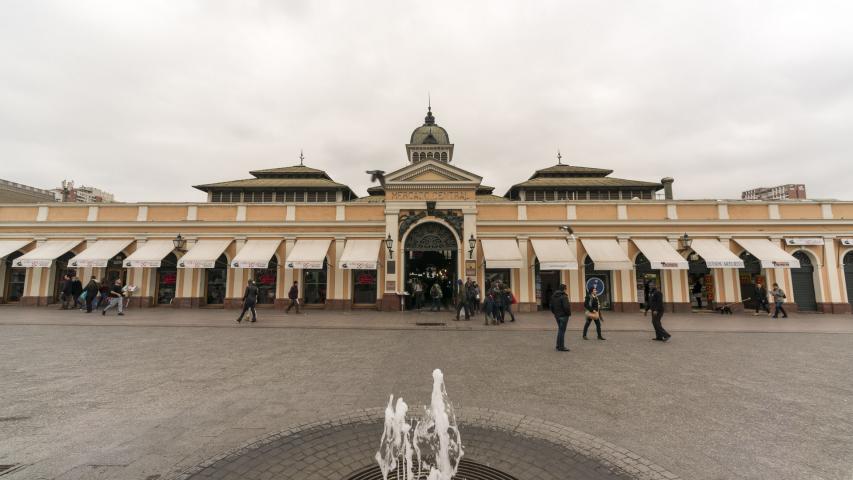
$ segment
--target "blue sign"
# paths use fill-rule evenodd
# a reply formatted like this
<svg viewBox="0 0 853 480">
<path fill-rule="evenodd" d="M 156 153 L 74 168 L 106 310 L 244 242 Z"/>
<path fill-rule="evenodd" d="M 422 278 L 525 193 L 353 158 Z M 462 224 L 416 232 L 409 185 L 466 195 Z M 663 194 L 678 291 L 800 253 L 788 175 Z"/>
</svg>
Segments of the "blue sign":
<svg viewBox="0 0 853 480">
<path fill-rule="evenodd" d="M 603 295 L 605 291 L 605 283 L 601 278 L 597 277 L 589 277 L 586 282 L 586 292 L 590 292 L 593 287 L 597 290 L 597 295 Z"/>
</svg>

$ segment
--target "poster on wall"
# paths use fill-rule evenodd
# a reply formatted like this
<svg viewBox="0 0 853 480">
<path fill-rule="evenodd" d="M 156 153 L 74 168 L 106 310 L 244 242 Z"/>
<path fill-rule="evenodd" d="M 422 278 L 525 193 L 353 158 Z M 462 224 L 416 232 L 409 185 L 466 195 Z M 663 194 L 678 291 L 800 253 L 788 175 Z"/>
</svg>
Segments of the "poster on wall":
<svg viewBox="0 0 853 480">
<path fill-rule="evenodd" d="M 474 278 L 476 275 L 476 261 L 472 260 L 466 260 L 465 263 L 465 276 L 468 277 Z"/>
</svg>

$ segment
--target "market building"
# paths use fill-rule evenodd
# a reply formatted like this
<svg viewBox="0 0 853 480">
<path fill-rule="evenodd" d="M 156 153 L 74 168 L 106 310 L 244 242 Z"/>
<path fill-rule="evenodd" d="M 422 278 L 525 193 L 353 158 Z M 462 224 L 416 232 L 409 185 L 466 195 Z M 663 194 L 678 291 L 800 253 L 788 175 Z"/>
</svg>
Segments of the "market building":
<svg viewBox="0 0 853 480">
<path fill-rule="evenodd" d="M 645 283 L 656 281 L 671 312 L 728 305 L 750 308 L 753 281 L 777 282 L 788 294 L 789 308 L 848 314 L 853 296 L 853 201 L 812 201 L 678 200 L 672 194 L 672 178 L 656 182 L 610 178 L 611 170 L 561 164 L 541 168 L 500 197 L 479 175 L 462 168 L 465 159 L 454 159 L 454 147 L 446 130 L 438 125 L 430 109 L 423 124 L 413 131 L 401 162 L 389 162 L 392 171 L 372 173 L 381 182 L 360 199 L 347 185 L 335 182 L 326 172 L 303 165 L 249 172 L 253 178 L 196 186 L 208 194 L 208 201 L 196 203 L 0 204 L 0 302 L 45 306 L 58 301 L 60 278 L 66 273 L 112 280 L 119 278 L 138 287 L 131 301 L 138 307 L 238 307 L 246 281 L 254 278 L 261 290 L 261 304 L 282 309 L 290 285 L 298 280 L 302 300 L 308 308 L 397 310 L 408 305 L 414 283 L 439 283 L 446 289 L 455 279 L 474 278 L 482 288 L 500 281 L 510 286 L 521 312 L 545 308 L 551 292 L 561 283 L 568 284 L 570 298 L 579 310 L 586 287 L 595 284 L 602 292 L 604 307 L 619 311 L 637 311 L 643 302 Z"/>
</svg>

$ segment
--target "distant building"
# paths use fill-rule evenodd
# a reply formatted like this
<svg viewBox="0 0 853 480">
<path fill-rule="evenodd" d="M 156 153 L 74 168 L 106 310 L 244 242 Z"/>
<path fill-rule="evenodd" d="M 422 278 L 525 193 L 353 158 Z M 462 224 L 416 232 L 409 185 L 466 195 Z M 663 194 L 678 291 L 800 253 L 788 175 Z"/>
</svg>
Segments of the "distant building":
<svg viewBox="0 0 853 480">
<path fill-rule="evenodd" d="M 113 194 L 107 192 L 97 188 L 86 186 L 75 187 L 74 182 L 62 180 L 62 186 L 51 190 L 56 201 L 60 202 L 93 203 L 107 203 L 114 202 L 114 198 Z"/>
<path fill-rule="evenodd" d="M 807 199 L 805 184 L 786 184 L 773 187 L 761 187 L 742 192 L 742 200 L 780 200 Z"/>
<path fill-rule="evenodd" d="M 0 179 L 0 203 L 30 203 L 51 202 L 55 201 L 53 193 L 50 191 L 37 188 L 5 180 Z"/>
</svg>

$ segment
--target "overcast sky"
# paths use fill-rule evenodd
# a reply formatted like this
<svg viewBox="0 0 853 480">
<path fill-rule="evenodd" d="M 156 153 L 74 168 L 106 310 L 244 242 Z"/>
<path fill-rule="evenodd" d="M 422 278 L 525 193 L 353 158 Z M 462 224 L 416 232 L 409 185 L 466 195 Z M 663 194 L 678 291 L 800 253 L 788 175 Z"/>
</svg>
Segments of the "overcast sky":
<svg viewBox="0 0 853 480">
<path fill-rule="evenodd" d="M 614 169 L 614 177 L 651 180 L 673 175 L 677 198 L 735 198 L 746 188 L 805 182 L 810 197 L 853 199 L 850 189 L 853 140 L 853 1 L 518 1 L 233 1 L 5 0 L 0 9 L 0 178 L 44 188 L 56 187 L 65 178 L 113 192 L 120 201 L 200 201 L 206 197 L 190 185 L 249 177 L 248 170 L 296 164 L 303 148 L 307 165 L 322 169 L 363 196 L 370 181 L 364 169 L 394 170 L 406 165 L 405 149 L 411 130 L 423 123 L 429 91 L 438 124 L 446 128 L 456 149 L 453 164 L 481 175 L 501 195 L 536 169 L 555 164 L 558 147 L 565 163 Z"/>
</svg>

